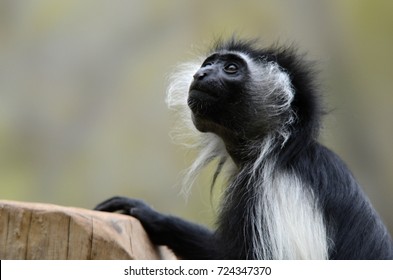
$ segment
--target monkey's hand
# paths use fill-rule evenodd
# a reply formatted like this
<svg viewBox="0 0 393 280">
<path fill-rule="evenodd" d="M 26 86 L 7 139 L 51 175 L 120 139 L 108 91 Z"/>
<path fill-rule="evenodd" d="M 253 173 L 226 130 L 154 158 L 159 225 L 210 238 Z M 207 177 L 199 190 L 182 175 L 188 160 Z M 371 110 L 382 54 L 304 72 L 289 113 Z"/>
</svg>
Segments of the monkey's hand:
<svg viewBox="0 0 393 280">
<path fill-rule="evenodd" d="M 124 214 L 132 216 L 136 218 L 140 221 L 147 232 L 151 235 L 160 230 L 160 223 L 163 223 L 166 217 L 166 216 L 154 210 L 142 200 L 116 196 L 109 199 L 97 205 L 94 210 L 109 212 L 115 212 L 119 211 Z"/>
<path fill-rule="evenodd" d="M 212 258 L 215 253 L 215 247 L 216 243 L 212 231 L 204 227 L 184 220 L 179 218 L 159 213 L 153 209 L 141 200 L 123 197 L 113 197 L 97 205 L 94 210 L 110 212 L 120 211 L 125 214 L 135 217 L 139 220 L 148 234 L 152 242 L 158 245 L 166 245 L 172 249 L 177 256 L 183 259 L 205 259 Z"/>
</svg>

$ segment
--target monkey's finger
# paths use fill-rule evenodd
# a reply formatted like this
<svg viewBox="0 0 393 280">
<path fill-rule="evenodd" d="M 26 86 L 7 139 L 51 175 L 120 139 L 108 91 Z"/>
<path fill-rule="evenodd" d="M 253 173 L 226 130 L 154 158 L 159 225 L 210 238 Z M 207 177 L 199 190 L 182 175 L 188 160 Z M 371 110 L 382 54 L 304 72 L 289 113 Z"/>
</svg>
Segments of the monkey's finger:
<svg viewBox="0 0 393 280">
<path fill-rule="evenodd" d="M 121 210 L 123 211 L 127 211 L 127 212 L 131 209 L 137 207 L 145 206 L 144 202 L 140 200 L 127 198 L 125 197 L 121 197 L 117 196 L 109 199 L 97 205 L 94 209 L 100 211 L 113 212 Z"/>
</svg>

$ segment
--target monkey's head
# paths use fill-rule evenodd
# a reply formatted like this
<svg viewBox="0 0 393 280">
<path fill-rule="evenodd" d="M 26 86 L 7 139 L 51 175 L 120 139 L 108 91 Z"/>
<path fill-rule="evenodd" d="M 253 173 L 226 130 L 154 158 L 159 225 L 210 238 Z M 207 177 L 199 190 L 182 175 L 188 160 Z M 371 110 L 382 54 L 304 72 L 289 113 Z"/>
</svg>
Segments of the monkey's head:
<svg viewBox="0 0 393 280">
<path fill-rule="evenodd" d="M 194 173 L 216 157 L 225 159 L 229 156 L 237 162 L 247 160 L 249 155 L 255 154 L 274 149 L 285 151 L 297 149 L 291 143 L 306 143 L 315 137 L 318 131 L 321 112 L 313 72 L 309 62 L 305 61 L 302 56 L 297 54 L 294 47 L 281 47 L 259 48 L 255 41 L 246 41 L 233 38 L 227 41 L 217 42 L 208 55 L 193 62 L 181 64 L 173 75 L 168 89 L 167 102 L 170 107 L 178 110 L 181 122 L 190 129 L 191 134 L 178 130 L 180 137 L 187 136 L 185 140 L 189 146 L 189 135 L 195 135 L 195 146 L 201 150 L 195 165 L 190 173 Z M 290 141 L 295 138 L 299 141 Z"/>
<path fill-rule="evenodd" d="M 295 52 L 292 48 L 277 48 L 261 49 L 255 48 L 253 42 L 233 39 L 226 42 L 217 44 L 195 73 L 189 89 L 188 100 L 188 105 L 192 112 L 192 120 L 197 129 L 202 132 L 214 132 L 226 141 L 260 140 L 270 134 L 275 134 L 282 138 L 283 142 L 287 141 L 294 128 L 300 129 L 313 119 L 317 108 L 315 100 L 314 88 L 307 66 Z"/>
</svg>

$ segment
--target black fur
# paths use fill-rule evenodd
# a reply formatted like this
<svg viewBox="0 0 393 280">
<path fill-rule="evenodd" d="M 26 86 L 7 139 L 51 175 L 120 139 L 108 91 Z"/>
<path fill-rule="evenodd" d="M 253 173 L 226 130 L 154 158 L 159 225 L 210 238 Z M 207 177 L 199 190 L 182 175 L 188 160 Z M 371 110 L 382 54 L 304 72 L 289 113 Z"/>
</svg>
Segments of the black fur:
<svg viewBox="0 0 393 280">
<path fill-rule="evenodd" d="M 139 219 L 154 243 L 170 247 L 178 257 L 185 259 L 252 259 L 257 257 L 251 235 L 255 223 L 247 219 L 246 211 L 255 211 L 256 195 L 265 184 L 261 176 L 267 163 L 274 162 L 273 178 L 279 172 L 292 172 L 310 188 L 321 208 L 327 233 L 328 259 L 393 259 L 393 242 L 387 230 L 349 170 L 337 155 L 317 142 L 318 133 L 323 112 L 319 95 L 310 65 L 291 48 L 274 47 L 266 49 L 257 48 L 255 42 L 231 39 L 216 44 L 211 53 L 241 52 L 260 65 L 273 62 L 289 75 L 294 95 L 290 109 L 295 117 L 294 121 L 288 123 L 289 138 L 283 143 L 277 141 L 259 166 L 257 172 L 250 172 L 258 158 L 258 148 L 265 138 L 278 128 L 277 120 L 285 121 L 288 115 L 279 116 L 273 121 L 267 113 L 253 108 L 252 98 L 244 85 L 252 82 L 246 66 L 240 69 L 239 77 L 234 78 L 219 74 L 202 73 L 217 80 L 217 84 L 209 83 L 214 90 L 209 89 L 203 75 L 196 77 L 195 88 L 209 94 L 201 95 L 197 92 L 195 100 L 189 101 L 197 128 L 202 131 L 215 133 L 223 139 L 228 153 L 237 166 L 237 171 L 232 175 L 217 223 L 217 230 L 213 232 L 203 227 L 178 218 L 158 213 L 141 201 L 117 196 L 98 205 L 95 209 L 106 211 L 122 211 Z M 264 258 L 274 258 L 269 253 L 265 253 Z M 263 221 L 264 213 L 258 213 Z M 222 58 L 222 63 L 226 63 L 226 58 Z"/>
</svg>

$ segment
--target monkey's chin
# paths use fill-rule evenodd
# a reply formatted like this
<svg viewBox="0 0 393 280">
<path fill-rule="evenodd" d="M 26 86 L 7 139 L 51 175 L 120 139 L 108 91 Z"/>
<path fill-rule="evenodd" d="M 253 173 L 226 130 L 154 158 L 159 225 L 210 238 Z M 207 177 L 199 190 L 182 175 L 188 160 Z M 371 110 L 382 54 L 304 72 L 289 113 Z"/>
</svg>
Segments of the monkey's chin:
<svg viewBox="0 0 393 280">
<path fill-rule="evenodd" d="M 209 128 L 208 130 L 208 125 L 206 121 L 207 120 L 205 120 L 199 116 L 198 116 L 193 113 L 192 114 L 192 119 L 193 123 L 197 130 L 204 133 L 205 132 L 210 132 Z"/>
<path fill-rule="evenodd" d="M 213 120 L 217 105 L 218 99 L 214 94 L 208 92 L 195 89 L 189 91 L 188 101 L 188 105 L 191 110 L 192 114 L 192 120 L 195 127 L 201 132 L 214 132 L 215 125 Z"/>
</svg>

